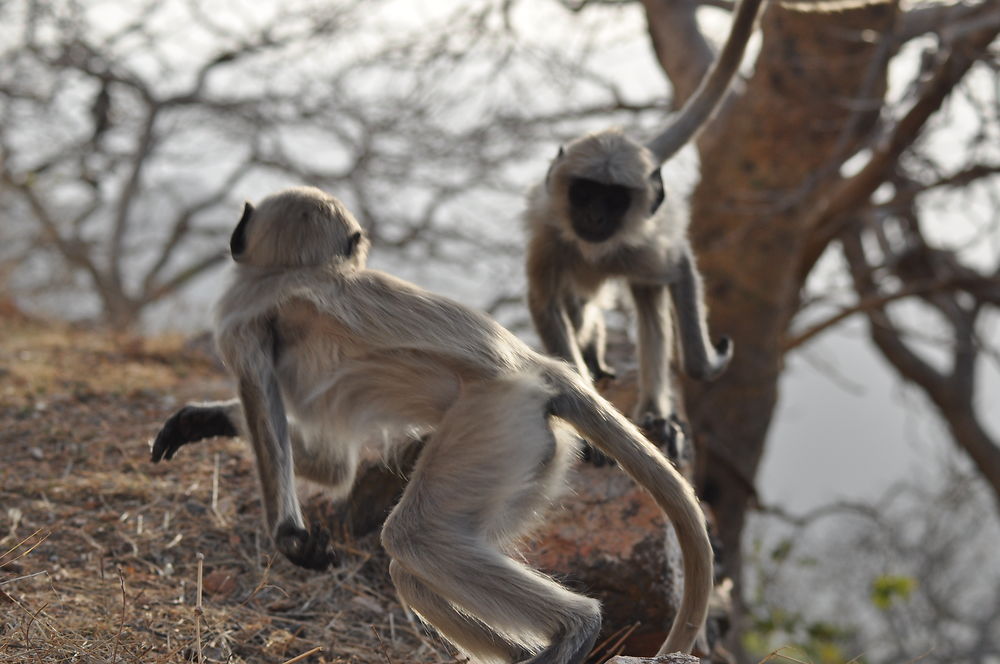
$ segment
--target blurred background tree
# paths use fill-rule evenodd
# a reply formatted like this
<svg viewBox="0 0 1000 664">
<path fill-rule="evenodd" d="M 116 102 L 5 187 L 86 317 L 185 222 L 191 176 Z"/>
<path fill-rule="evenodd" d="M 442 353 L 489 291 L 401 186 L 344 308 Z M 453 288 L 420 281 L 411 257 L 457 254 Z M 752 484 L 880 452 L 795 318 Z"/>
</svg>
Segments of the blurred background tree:
<svg viewBox="0 0 1000 664">
<path fill-rule="evenodd" d="M 685 195 L 693 180 L 691 233 L 706 280 L 714 329 L 736 338 L 737 356 L 724 378 L 710 385 L 686 384 L 686 405 L 699 450 L 697 484 L 719 523 L 724 570 L 738 582 L 736 656 L 747 662 L 786 642 L 802 642 L 816 661 L 842 661 L 863 653 L 872 661 L 981 662 L 1000 657 L 1000 570 L 995 551 L 1000 451 L 983 390 L 995 390 L 1000 264 L 998 248 L 1000 1 L 903 3 L 888 0 L 770 3 L 745 77 L 701 138 L 666 173 Z M 413 3 L 391 2 L 93 2 L 10 0 L 0 4 L 0 202 L 5 282 L 23 306 L 97 320 L 115 327 L 161 327 L 180 302 L 205 302 L 214 294 L 227 234 L 242 202 L 289 183 L 313 183 L 340 195 L 374 234 L 376 264 L 486 309 L 520 332 L 527 332 L 522 306 L 520 191 L 540 178 L 559 141 L 588 128 L 622 123 L 641 136 L 688 96 L 712 60 L 711 35 L 724 35 L 728 0 Z M 763 504 L 757 478 L 787 361 L 822 335 L 862 320 L 878 358 L 918 395 L 915 407 L 933 412 L 958 454 L 928 461 L 929 476 L 893 493 L 907 498 L 848 510 L 864 517 L 813 536 L 811 515 Z M 757 538 L 743 546 L 748 517 L 759 510 L 759 524 L 794 522 L 792 539 Z M 783 570 L 805 560 L 816 576 L 785 576 Z M 971 533 L 959 527 L 970 513 L 989 525 Z M 831 584 L 843 603 L 823 600 L 816 583 Z"/>
</svg>

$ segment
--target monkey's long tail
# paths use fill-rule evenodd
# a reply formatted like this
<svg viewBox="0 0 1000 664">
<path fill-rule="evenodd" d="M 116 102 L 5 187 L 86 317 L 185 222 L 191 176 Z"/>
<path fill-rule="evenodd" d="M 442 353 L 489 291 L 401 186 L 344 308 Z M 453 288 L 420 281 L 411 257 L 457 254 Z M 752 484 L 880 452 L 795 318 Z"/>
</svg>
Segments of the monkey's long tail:
<svg viewBox="0 0 1000 664">
<path fill-rule="evenodd" d="M 674 155 L 707 121 L 716 110 L 730 84 L 734 74 L 742 59 L 749 37 L 753 30 L 755 17 L 763 0 L 742 0 L 735 12 L 730 34 L 715 62 L 696 90 L 686 102 L 668 127 L 646 144 L 661 164 Z"/>
<path fill-rule="evenodd" d="M 654 445 L 648 442 L 636 427 L 573 372 L 568 369 L 550 377 L 557 391 L 552 402 L 552 413 L 575 427 L 581 435 L 607 455 L 615 459 L 632 478 L 649 492 L 673 524 L 683 556 L 684 592 L 669 634 L 657 654 L 678 652 L 689 653 L 706 618 L 713 581 L 713 555 L 703 515 L 692 487 L 673 467 Z"/>
</svg>

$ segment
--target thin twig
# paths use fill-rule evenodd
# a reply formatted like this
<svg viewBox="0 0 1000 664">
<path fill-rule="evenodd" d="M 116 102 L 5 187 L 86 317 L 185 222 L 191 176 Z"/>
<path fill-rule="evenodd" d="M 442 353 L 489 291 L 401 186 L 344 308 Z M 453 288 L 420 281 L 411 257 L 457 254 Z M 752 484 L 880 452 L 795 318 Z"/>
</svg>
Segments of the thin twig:
<svg viewBox="0 0 1000 664">
<path fill-rule="evenodd" d="M 798 664 L 811 664 L 811 663 L 790 656 L 783 653 L 782 651 L 787 649 L 791 646 L 783 646 L 775 650 L 770 653 L 757 664 L 764 664 L 770 661 L 775 657 L 794 662 Z"/>
<path fill-rule="evenodd" d="M 127 601 L 125 585 L 123 573 L 120 567 L 118 569 L 117 568 L 122 595 L 122 614 L 118 631 L 115 637 L 115 641 L 112 656 L 112 664 L 115 664 L 117 657 L 121 636 L 124 629 L 126 614 L 126 607 Z"/>
<path fill-rule="evenodd" d="M 311 655 L 322 651 L 324 649 L 318 646 L 314 648 L 282 663 L 283 664 L 295 664 L 303 660 Z"/>
<path fill-rule="evenodd" d="M 623 634 L 608 648 L 607 653 L 611 656 L 616 656 L 620 654 L 623 649 L 623 645 L 626 639 L 630 637 L 633 632 L 637 629 L 640 624 L 639 622 L 635 622 L 625 630 Z"/>
<path fill-rule="evenodd" d="M 44 574 L 48 574 L 48 570 L 41 570 L 33 573 L 0 581 L 0 586 L 6 585 L 18 581 L 28 579 Z"/>
<path fill-rule="evenodd" d="M 599 652 L 611 653 L 611 648 L 609 645 L 613 639 L 617 639 L 617 637 L 627 630 L 635 628 L 633 627 L 625 626 L 618 629 L 592 648 L 591 654 Z M 602 661 L 606 658 L 599 658 L 594 661 Z"/>
<path fill-rule="evenodd" d="M 41 544 L 52 533 L 45 533 L 40 540 L 14 558 L 0 562 L 0 567 L 8 565 L 27 555 Z M 12 548 L 0 555 L 0 559 L 1 559 L 18 549 L 19 547 L 42 531 L 40 527 L 38 530 L 23 539 L 12 547 Z"/>
<path fill-rule="evenodd" d="M 28 648 L 31 648 L 30 631 L 32 626 L 40 613 L 49 605 L 48 601 L 33 613 L 29 612 L 30 617 L 23 630 L 25 643 Z"/>
<path fill-rule="evenodd" d="M 388 664 L 394 664 L 388 654 L 387 649 L 383 640 L 374 625 L 370 625 L 370 627 L 377 640 L 379 645 L 379 649 L 381 653 L 386 660 Z"/>
<path fill-rule="evenodd" d="M 196 618 L 196 639 L 198 660 L 199 664 L 204 664 L 201 634 L 201 620 L 203 612 L 202 602 L 203 580 L 203 568 L 204 554 L 198 551 L 197 556 L 197 588 L 195 614 Z"/>
</svg>

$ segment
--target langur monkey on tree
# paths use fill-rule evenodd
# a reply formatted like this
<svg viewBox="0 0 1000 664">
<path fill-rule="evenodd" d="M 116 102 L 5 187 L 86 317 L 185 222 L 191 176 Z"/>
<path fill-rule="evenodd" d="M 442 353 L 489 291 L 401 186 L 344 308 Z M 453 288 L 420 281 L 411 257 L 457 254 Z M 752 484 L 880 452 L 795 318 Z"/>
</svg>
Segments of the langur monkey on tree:
<svg viewBox="0 0 1000 664">
<path fill-rule="evenodd" d="M 566 664 L 582 662 L 592 648 L 601 624 L 599 603 L 524 565 L 515 555 L 515 546 L 562 488 L 567 467 L 578 452 L 576 437 L 562 430 L 567 425 L 614 460 L 653 496 L 674 525 L 683 555 L 684 591 L 675 621 L 660 652 L 689 651 L 705 619 L 712 582 L 712 554 L 703 516 L 691 487 L 651 443 L 566 362 L 538 354 L 489 317 L 365 265 L 369 242 L 355 218 L 338 200 L 314 188 L 293 188 L 265 198 L 256 208 L 248 203 L 231 239 L 234 275 L 217 308 L 216 342 L 238 388 L 239 400 L 185 406 L 168 419 L 154 441 L 151 460 L 170 459 L 182 445 L 210 436 L 241 433 L 253 444 L 267 525 L 277 547 L 291 562 L 310 569 L 325 569 L 333 560 L 326 531 L 305 523 L 293 484 L 295 474 L 346 492 L 351 486 L 362 450 L 419 433 L 429 436 L 404 494 L 387 519 L 380 539 L 391 560 L 389 571 L 402 601 L 463 651 L 482 661 Z"/>
<path fill-rule="evenodd" d="M 633 417 L 656 442 L 668 445 L 670 457 L 680 454 L 670 381 L 670 363 L 673 352 L 673 322 L 678 330 L 684 371 L 693 378 L 710 381 L 723 372 L 731 359 L 734 344 L 725 336 L 713 345 L 709 338 L 701 279 L 687 238 L 687 216 L 666 204 L 660 166 L 676 153 L 711 116 L 740 62 L 762 0 L 741 0 L 727 41 L 711 71 L 669 126 L 643 146 L 616 128 L 585 135 L 560 148 L 544 180 L 529 192 L 526 215 L 529 237 L 526 260 L 529 309 L 546 352 L 569 361 L 584 376 L 598 379 L 615 375 L 605 363 L 605 337 L 603 315 L 595 300 L 602 285 L 611 278 L 624 278 L 632 294 L 637 318 L 639 393 Z"/>
</svg>

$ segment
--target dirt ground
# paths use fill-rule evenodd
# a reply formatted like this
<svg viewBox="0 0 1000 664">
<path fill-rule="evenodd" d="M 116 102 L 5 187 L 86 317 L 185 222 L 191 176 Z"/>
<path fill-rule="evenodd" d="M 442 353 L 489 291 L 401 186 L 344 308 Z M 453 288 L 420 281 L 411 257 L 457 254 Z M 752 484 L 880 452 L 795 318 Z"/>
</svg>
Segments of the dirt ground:
<svg viewBox="0 0 1000 664">
<path fill-rule="evenodd" d="M 154 465 L 148 461 L 150 439 L 167 416 L 186 400 L 226 397 L 231 393 L 223 374 L 207 354 L 185 346 L 183 340 L 118 337 L 25 318 L 0 309 L 0 662 L 255 662 L 378 662 L 396 664 L 457 661 L 448 647 L 399 606 L 388 580 L 387 563 L 374 536 L 361 540 L 338 537 L 341 567 L 321 574 L 300 570 L 277 555 L 263 530 L 252 456 L 239 440 L 217 440 L 187 447 L 171 462 Z M 307 500 L 307 513 L 314 515 L 330 502 L 320 495 Z M 202 611 L 198 609 L 198 554 L 203 554 Z"/>
</svg>

